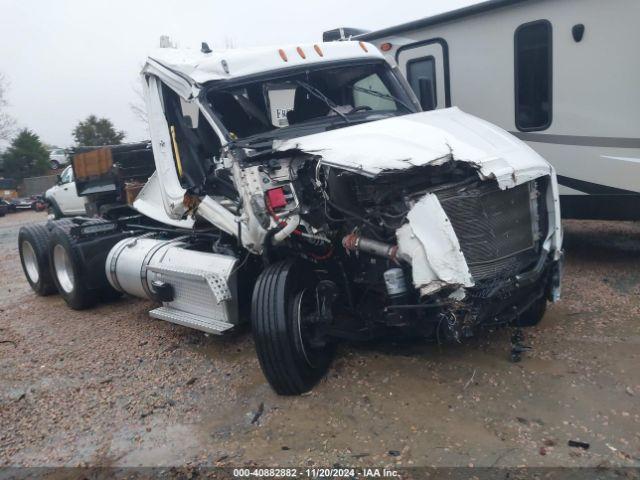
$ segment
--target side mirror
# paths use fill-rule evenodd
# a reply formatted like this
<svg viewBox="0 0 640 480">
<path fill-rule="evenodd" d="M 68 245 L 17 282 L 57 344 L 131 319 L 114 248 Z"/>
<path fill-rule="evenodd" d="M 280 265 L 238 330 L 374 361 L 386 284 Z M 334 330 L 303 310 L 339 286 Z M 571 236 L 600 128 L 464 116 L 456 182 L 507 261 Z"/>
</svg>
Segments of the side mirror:
<svg viewBox="0 0 640 480">
<path fill-rule="evenodd" d="M 420 78 L 418 82 L 420 101 L 421 106 L 424 111 L 430 111 L 436 109 L 436 103 L 435 94 L 433 86 L 431 79 L 424 78 Z"/>
<path fill-rule="evenodd" d="M 59 185 L 63 184 L 62 183 L 61 175 L 59 174 L 56 175 L 57 180 L 56 184 Z"/>
</svg>

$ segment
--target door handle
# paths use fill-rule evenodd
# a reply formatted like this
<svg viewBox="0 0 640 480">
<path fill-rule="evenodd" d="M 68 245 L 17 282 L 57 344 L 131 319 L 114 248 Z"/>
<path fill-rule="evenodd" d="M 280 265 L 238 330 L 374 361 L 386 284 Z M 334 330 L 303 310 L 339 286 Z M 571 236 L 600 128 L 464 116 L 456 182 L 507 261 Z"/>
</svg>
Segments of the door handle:
<svg viewBox="0 0 640 480">
<path fill-rule="evenodd" d="M 66 191 L 68 190 L 68 187 L 64 187 L 63 190 Z"/>
</svg>

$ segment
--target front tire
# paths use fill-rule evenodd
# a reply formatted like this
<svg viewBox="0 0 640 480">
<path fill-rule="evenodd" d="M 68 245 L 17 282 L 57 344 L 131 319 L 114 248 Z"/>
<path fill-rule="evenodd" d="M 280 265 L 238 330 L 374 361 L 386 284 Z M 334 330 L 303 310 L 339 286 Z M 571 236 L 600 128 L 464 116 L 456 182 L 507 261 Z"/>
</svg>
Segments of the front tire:
<svg viewBox="0 0 640 480">
<path fill-rule="evenodd" d="M 48 247 L 50 234 L 49 230 L 46 225 L 28 225 L 20 228 L 18 239 L 19 253 L 23 271 L 28 282 L 36 294 L 40 296 L 46 296 L 55 293 L 57 290 L 52 277 L 49 265 L 49 251 Z"/>
<path fill-rule="evenodd" d="M 271 386 L 279 395 L 297 395 L 307 392 L 323 377 L 330 365 L 335 351 L 334 345 L 314 338 L 313 329 L 317 328 L 310 320 L 316 309 L 316 287 L 318 282 L 311 265 L 298 261 L 289 260 L 271 265 L 263 271 L 256 281 L 253 293 L 251 318 L 253 334 L 258 357 L 263 373 Z"/>
</svg>

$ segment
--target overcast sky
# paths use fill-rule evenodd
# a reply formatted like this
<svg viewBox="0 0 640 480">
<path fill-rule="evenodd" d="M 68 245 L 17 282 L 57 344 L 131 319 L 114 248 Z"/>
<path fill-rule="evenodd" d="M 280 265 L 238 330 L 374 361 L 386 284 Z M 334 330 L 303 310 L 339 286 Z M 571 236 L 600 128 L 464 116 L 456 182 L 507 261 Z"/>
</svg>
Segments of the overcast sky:
<svg viewBox="0 0 640 480">
<path fill-rule="evenodd" d="M 232 1 L 198 0 L 0 0 L 0 69 L 10 81 L 8 96 L 10 110 L 20 126 L 32 129 L 47 143 L 65 147 L 72 145 L 71 131 L 77 122 L 90 114 L 111 118 L 117 128 L 126 131 L 128 141 L 146 139 L 145 128 L 131 112 L 129 104 L 136 99 L 134 88 L 139 82 L 139 71 L 148 52 L 158 46 L 160 35 L 169 35 L 180 47 L 199 48 L 200 42 L 207 41 L 212 48 L 223 48 L 231 40 L 236 48 L 319 41 L 324 30 L 342 26 L 377 29 L 469 5 L 478 0 L 403 0 L 383 1 L 327 0 L 321 1 L 295 0 L 238 0 Z"/>
</svg>

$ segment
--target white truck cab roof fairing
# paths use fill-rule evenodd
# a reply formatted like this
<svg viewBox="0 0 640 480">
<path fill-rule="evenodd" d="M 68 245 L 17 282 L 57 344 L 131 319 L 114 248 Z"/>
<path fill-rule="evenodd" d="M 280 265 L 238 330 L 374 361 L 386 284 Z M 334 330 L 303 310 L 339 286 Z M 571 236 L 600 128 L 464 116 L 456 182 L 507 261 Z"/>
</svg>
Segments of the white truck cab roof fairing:
<svg viewBox="0 0 640 480">
<path fill-rule="evenodd" d="M 345 60 L 377 59 L 384 60 L 384 56 L 372 45 L 364 42 L 330 42 L 325 43 L 293 45 L 278 47 L 266 47 L 213 51 L 209 53 L 188 49 L 159 49 L 149 56 L 147 65 L 158 64 L 175 73 L 194 84 L 201 84 L 211 81 L 233 79 L 280 69 Z"/>
</svg>

